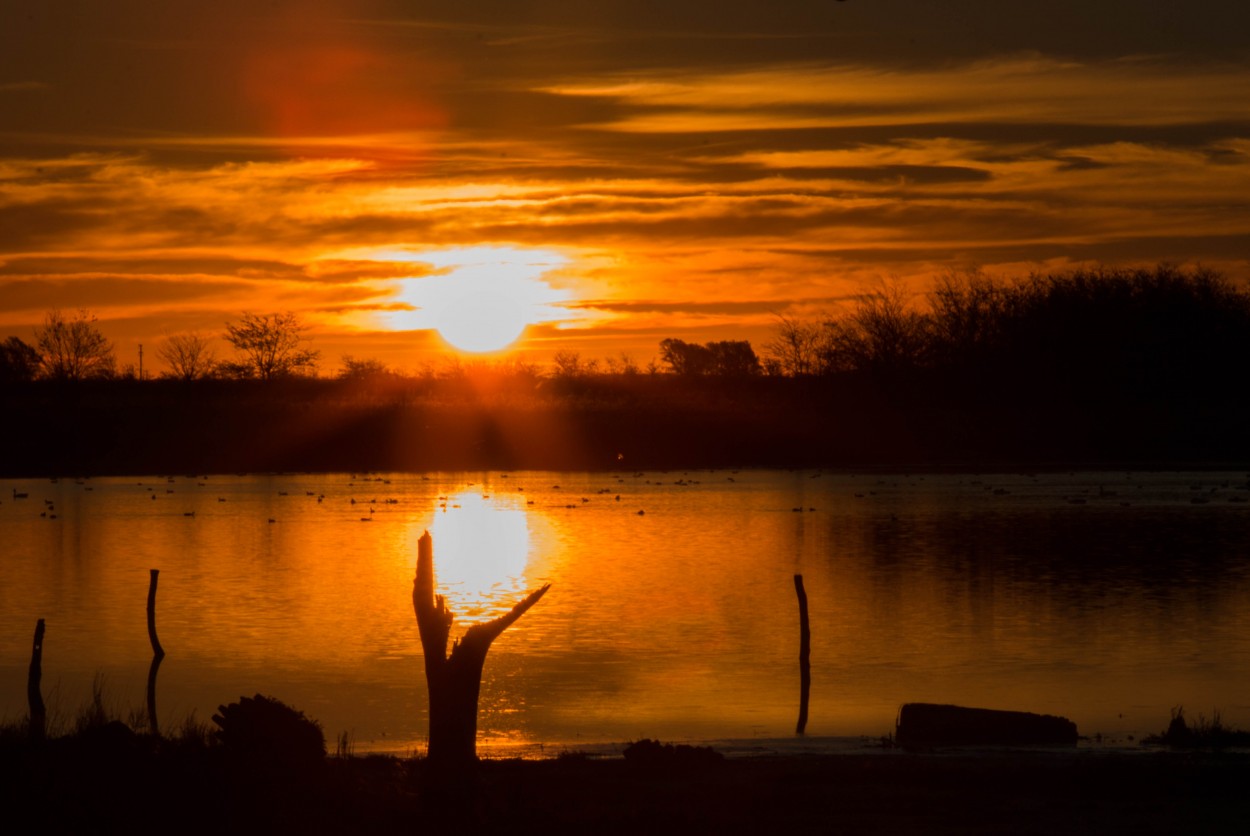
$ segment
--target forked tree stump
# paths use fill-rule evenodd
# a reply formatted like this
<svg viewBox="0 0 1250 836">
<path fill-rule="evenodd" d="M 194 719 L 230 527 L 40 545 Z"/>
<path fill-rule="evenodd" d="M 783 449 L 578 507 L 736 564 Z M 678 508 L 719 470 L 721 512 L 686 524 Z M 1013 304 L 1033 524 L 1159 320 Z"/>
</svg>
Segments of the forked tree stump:
<svg viewBox="0 0 1250 836">
<path fill-rule="evenodd" d="M 550 583 L 532 592 L 504 615 L 491 621 L 470 627 L 447 654 L 447 643 L 454 616 L 447 608 L 444 597 L 434 593 L 434 575 L 431 537 L 427 530 L 420 539 L 413 591 L 413 603 L 423 649 L 429 699 L 429 737 L 428 758 L 432 765 L 458 767 L 476 763 L 476 719 L 482 672 L 486 656 L 492 642 L 545 594 Z"/>
</svg>

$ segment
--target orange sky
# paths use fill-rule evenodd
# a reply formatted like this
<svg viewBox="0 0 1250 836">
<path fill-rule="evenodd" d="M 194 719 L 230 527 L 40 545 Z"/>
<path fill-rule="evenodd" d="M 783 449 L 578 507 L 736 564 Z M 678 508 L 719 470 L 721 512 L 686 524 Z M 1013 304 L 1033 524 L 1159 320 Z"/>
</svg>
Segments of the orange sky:
<svg viewBox="0 0 1250 836">
<path fill-rule="evenodd" d="M 0 0 L 0 334 L 27 338 L 51 307 L 94 311 L 125 365 L 169 335 L 191 330 L 215 336 L 242 312 L 295 311 L 307 320 L 327 373 L 345 353 L 408 368 L 447 350 L 431 329 L 467 288 L 478 298 L 503 299 L 532 323 L 512 350 L 540 362 L 562 347 L 597 358 L 626 352 L 645 365 L 663 338 L 768 340 L 775 315 L 814 316 L 891 277 L 922 293 L 935 274 L 975 267 L 1003 276 L 1084 264 L 1202 263 L 1241 283 L 1250 279 L 1250 12 L 1242 0 L 1197 0 L 1188 4 L 886 0 L 741 2 L 346 0 L 189 4 L 136 0 L 69 4 Z"/>
</svg>

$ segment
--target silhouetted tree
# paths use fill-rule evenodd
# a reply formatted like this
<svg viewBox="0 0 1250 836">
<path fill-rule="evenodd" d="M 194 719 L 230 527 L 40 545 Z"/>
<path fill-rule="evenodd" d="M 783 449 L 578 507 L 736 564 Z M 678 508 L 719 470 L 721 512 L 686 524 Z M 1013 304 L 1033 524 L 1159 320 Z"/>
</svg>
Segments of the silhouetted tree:
<svg viewBox="0 0 1250 836">
<path fill-rule="evenodd" d="M 707 342 L 706 347 L 711 359 L 711 372 L 717 375 L 731 377 L 742 377 L 760 374 L 762 370 L 760 362 L 749 341 L 741 340 Z"/>
<path fill-rule="evenodd" d="M 0 383 L 27 381 L 33 380 L 38 374 L 41 364 L 41 357 L 34 347 L 15 336 L 10 336 L 0 346 Z"/>
<path fill-rule="evenodd" d="M 383 376 L 389 373 L 387 366 L 380 360 L 371 358 L 363 359 L 358 359 L 350 355 L 342 355 L 343 366 L 337 375 L 340 380 L 366 380 Z"/>
<path fill-rule="evenodd" d="M 960 364 L 981 361 L 1001 343 L 1009 296 L 1002 285 L 974 271 L 963 275 L 949 274 L 939 279 L 932 296 L 932 356 L 938 364 Z"/>
<path fill-rule="evenodd" d="M 583 377 L 594 374 L 598 371 L 598 361 L 593 359 L 588 361 L 583 359 L 580 353 L 567 350 L 560 350 L 553 357 L 556 377 L 568 379 Z"/>
<path fill-rule="evenodd" d="M 747 376 L 761 373 L 762 368 L 758 358 L 749 342 L 735 340 L 710 342 L 706 344 L 688 343 L 674 337 L 660 342 L 661 359 L 676 374 L 686 376 L 715 375 L 722 376 Z"/>
<path fill-rule="evenodd" d="M 112 345 L 99 330 L 96 317 L 81 308 L 74 318 L 68 319 L 57 309 L 46 314 L 44 325 L 36 329 L 35 334 L 37 348 L 42 357 L 42 372 L 45 377 L 58 380 L 79 380 L 114 376 L 115 366 Z"/>
<path fill-rule="evenodd" d="M 196 333 L 169 336 L 162 345 L 157 348 L 157 353 L 170 367 L 169 376 L 184 380 L 193 380 L 212 376 L 217 366 L 216 356 L 207 339 Z"/>
<path fill-rule="evenodd" d="M 628 353 L 622 351 L 617 357 L 611 357 L 605 358 L 604 365 L 608 374 L 621 374 L 629 376 L 637 375 L 639 371 L 637 364 Z"/>
<path fill-rule="evenodd" d="M 920 367 L 926 359 L 929 347 L 929 319 L 911 308 L 900 286 L 887 284 L 861 297 L 849 315 L 826 321 L 827 337 L 822 347 L 824 364 L 831 370 L 857 370 L 887 376 Z"/>
<path fill-rule="evenodd" d="M 817 373 L 820 367 L 820 344 L 823 330 L 819 324 L 797 320 L 786 316 L 777 315 L 777 336 L 765 345 L 766 359 L 769 369 L 783 375 L 801 377 Z"/>
<path fill-rule="evenodd" d="M 319 352 L 301 347 L 306 338 L 302 334 L 308 329 L 293 312 L 264 314 L 244 313 L 237 324 L 227 324 L 227 341 L 239 352 L 240 360 L 224 367 L 237 376 L 252 377 L 267 380 L 315 371 Z"/>
<path fill-rule="evenodd" d="M 660 342 L 660 360 L 667 364 L 672 372 L 679 375 L 693 376 L 706 374 L 713 370 L 714 361 L 712 353 L 706 346 L 673 338 L 668 338 Z"/>
</svg>

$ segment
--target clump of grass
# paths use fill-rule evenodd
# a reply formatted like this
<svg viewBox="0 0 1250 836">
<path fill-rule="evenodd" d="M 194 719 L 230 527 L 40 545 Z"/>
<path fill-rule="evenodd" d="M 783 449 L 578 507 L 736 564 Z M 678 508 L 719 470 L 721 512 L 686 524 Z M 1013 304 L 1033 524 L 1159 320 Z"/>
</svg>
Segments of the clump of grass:
<svg viewBox="0 0 1250 836">
<path fill-rule="evenodd" d="M 215 744 L 215 736 L 212 727 L 207 723 L 199 721 L 194 710 L 185 717 L 181 725 L 168 738 L 171 742 L 184 747 L 198 749 L 206 749 Z"/>
<path fill-rule="evenodd" d="M 253 698 L 241 697 L 238 702 L 220 706 L 212 720 L 218 727 L 215 737 L 227 751 L 248 759 L 281 763 L 288 765 L 307 765 L 320 762 L 325 756 L 325 740 L 320 724 L 306 717 L 304 713 L 274 698 L 256 694 Z"/>
<path fill-rule="evenodd" d="M 79 708 L 76 714 L 70 716 L 56 707 L 55 698 L 50 706 L 49 717 L 44 736 L 48 740 L 83 737 L 105 727 L 126 727 L 138 737 L 149 737 L 150 725 L 146 709 L 138 706 L 123 710 L 110 702 L 104 676 L 98 673 L 93 681 L 91 695 Z M 192 710 L 171 732 L 159 737 L 164 743 L 193 748 L 203 749 L 217 744 L 211 726 L 199 721 Z M 0 724 L 0 746 L 11 746 L 25 743 L 31 740 L 30 718 L 23 716 L 18 718 L 5 718 Z"/>
<path fill-rule="evenodd" d="M 1143 744 L 1164 745 L 1181 748 L 1203 748 L 1218 749 L 1234 747 L 1250 747 L 1250 732 L 1224 726 L 1219 711 L 1213 711 L 1212 719 L 1208 721 L 1205 716 L 1200 714 L 1195 725 L 1191 726 L 1186 720 L 1183 706 L 1178 706 L 1172 710 L 1168 727 L 1161 735 L 1152 735 L 1143 739 Z"/>
<path fill-rule="evenodd" d="M 623 752 L 624 759 L 628 762 L 645 767 L 677 767 L 700 766 L 719 763 L 724 760 L 724 756 L 710 747 L 702 746 L 663 744 L 656 740 L 644 738 L 628 745 Z"/>
<path fill-rule="evenodd" d="M 73 734 L 81 734 L 90 729 L 105 725 L 117 718 L 109 711 L 105 704 L 104 697 L 104 679 L 102 674 L 97 673 L 93 679 L 91 699 L 83 705 L 73 724 Z"/>
</svg>

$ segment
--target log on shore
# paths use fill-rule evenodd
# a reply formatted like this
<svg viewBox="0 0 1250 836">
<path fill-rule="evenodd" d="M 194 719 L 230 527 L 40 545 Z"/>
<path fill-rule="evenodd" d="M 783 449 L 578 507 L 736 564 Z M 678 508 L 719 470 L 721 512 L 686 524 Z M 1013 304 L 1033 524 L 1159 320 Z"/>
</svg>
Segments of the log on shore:
<svg viewBox="0 0 1250 836">
<path fill-rule="evenodd" d="M 896 739 L 904 746 L 959 745 L 1070 745 L 1076 743 L 1078 735 L 1075 723 L 1063 717 L 1018 711 L 1009 711 L 923 703 L 909 703 L 902 706 L 896 728 Z"/>
</svg>

